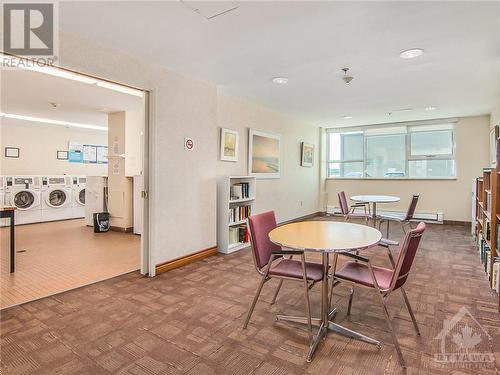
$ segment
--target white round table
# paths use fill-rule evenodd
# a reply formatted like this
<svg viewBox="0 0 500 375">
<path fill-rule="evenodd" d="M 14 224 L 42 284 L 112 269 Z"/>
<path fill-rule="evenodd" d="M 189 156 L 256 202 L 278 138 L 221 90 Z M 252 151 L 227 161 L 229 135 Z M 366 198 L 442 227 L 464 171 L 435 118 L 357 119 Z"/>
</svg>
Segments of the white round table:
<svg viewBox="0 0 500 375">
<path fill-rule="evenodd" d="M 376 227 L 376 215 L 377 203 L 395 203 L 400 201 L 400 197 L 395 196 L 383 195 L 357 195 L 350 198 L 353 202 L 367 202 L 372 204 L 372 216 L 373 226 Z"/>
<path fill-rule="evenodd" d="M 379 243 L 382 237 L 381 232 L 368 226 L 357 224 L 341 222 L 319 221 L 306 221 L 287 224 L 273 229 L 269 234 L 270 240 L 284 248 L 321 253 L 322 257 L 323 275 L 321 305 L 321 318 L 311 320 L 320 327 L 317 334 L 312 340 L 307 360 L 311 360 L 318 345 L 330 330 L 331 331 L 381 347 L 381 343 L 376 340 L 342 326 L 329 320 L 334 316 L 336 309 L 329 311 L 329 287 L 328 282 L 329 254 L 334 253 L 334 265 L 337 261 L 338 254 L 371 247 Z M 307 324 L 307 317 L 277 315 L 277 320 L 290 321 L 297 323 Z"/>
</svg>

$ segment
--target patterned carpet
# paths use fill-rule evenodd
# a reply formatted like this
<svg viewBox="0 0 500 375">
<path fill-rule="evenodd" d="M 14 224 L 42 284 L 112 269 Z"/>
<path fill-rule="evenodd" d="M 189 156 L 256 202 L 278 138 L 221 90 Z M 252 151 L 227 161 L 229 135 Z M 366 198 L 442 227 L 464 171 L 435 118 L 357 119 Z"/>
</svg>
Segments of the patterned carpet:
<svg viewBox="0 0 500 375">
<path fill-rule="evenodd" d="M 333 334 L 329 335 L 321 344 L 311 364 L 305 361 L 308 345 L 307 333 L 298 326 L 275 321 L 274 316 L 278 312 L 303 315 L 302 284 L 286 281 L 274 306 L 269 304 L 277 284 L 275 280 L 266 284 L 247 331 L 242 329 L 243 320 L 259 281 L 249 249 L 227 256 L 215 256 L 150 279 L 134 273 L 2 311 L 1 316 L 1 369 L 3 374 L 200 374 L 247 374 L 264 375 L 297 374 L 402 374 L 380 306 L 372 294 L 360 290 L 355 296 L 351 316 L 346 318 L 348 288 L 338 286 L 334 299 L 340 311 L 334 320 L 385 342 L 380 352 L 373 346 Z M 429 225 L 406 287 L 420 326 L 421 337 L 416 336 L 399 291 L 389 299 L 390 310 L 408 367 L 407 374 L 442 374 L 497 373 L 500 363 L 500 316 L 497 311 L 497 297 L 489 288 L 467 227 L 447 225 Z M 481 354 L 494 362 L 442 364 L 435 362 L 435 355 L 441 353 L 442 343 L 445 353 L 465 352 Z M 439 338 L 444 319 L 451 319 L 459 311 L 468 313 L 451 327 L 442 342 Z M 386 256 L 378 248 L 364 253 L 371 256 L 376 264 L 389 265 Z M 320 285 L 312 289 L 312 310 L 318 314 Z M 397 238 L 403 234 L 396 227 L 390 237 Z"/>
</svg>

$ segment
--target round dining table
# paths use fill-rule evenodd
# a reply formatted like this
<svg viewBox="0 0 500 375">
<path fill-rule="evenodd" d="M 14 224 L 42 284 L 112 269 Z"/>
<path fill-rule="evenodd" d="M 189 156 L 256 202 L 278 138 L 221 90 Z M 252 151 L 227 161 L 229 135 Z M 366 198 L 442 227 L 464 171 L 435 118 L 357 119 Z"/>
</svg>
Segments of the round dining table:
<svg viewBox="0 0 500 375">
<path fill-rule="evenodd" d="M 377 245 L 382 237 L 381 232 L 375 228 L 363 225 L 343 222 L 319 221 L 305 221 L 303 222 L 296 222 L 280 226 L 269 232 L 269 237 L 271 241 L 285 249 L 320 253 L 322 258 L 323 275 L 321 297 L 321 318 L 312 318 L 312 323 L 319 327 L 317 334 L 313 336 L 307 360 L 311 361 L 315 351 L 322 339 L 326 337 L 329 331 L 356 339 L 381 347 L 381 342 L 340 325 L 332 321 L 337 308 L 330 309 L 328 277 L 329 265 L 329 254 L 333 254 L 334 258 L 333 264 L 335 268 L 339 254 L 346 253 L 368 248 Z M 302 316 L 277 315 L 276 319 L 282 321 L 289 321 L 303 324 L 307 324 L 307 318 Z"/>
<path fill-rule="evenodd" d="M 376 216 L 377 204 L 382 203 L 395 203 L 400 201 L 400 197 L 387 195 L 357 195 L 349 198 L 353 201 L 359 203 L 372 203 L 372 218 L 373 226 L 376 227 Z"/>
</svg>

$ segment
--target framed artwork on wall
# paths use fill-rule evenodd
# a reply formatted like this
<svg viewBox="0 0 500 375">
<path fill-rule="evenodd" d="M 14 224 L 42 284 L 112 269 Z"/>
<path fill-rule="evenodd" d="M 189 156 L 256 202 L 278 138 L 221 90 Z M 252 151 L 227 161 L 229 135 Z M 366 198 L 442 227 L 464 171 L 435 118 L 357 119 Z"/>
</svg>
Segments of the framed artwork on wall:
<svg viewBox="0 0 500 375">
<path fill-rule="evenodd" d="M 248 175 L 260 178 L 280 178 L 281 166 L 281 139 L 280 135 L 249 129 L 248 166 Z"/>
<path fill-rule="evenodd" d="M 301 166 L 306 167 L 312 167 L 314 162 L 314 145 L 309 143 L 303 142 L 301 144 Z"/>
<path fill-rule="evenodd" d="M 5 154 L 4 154 L 6 158 L 19 158 L 20 156 L 20 150 L 19 148 L 11 147 L 5 147 Z"/>
<path fill-rule="evenodd" d="M 238 161 L 239 139 L 239 134 L 237 131 L 225 128 L 221 128 L 220 139 L 220 160 L 225 161 L 236 162 Z"/>
<path fill-rule="evenodd" d="M 57 155 L 56 156 L 57 160 L 68 160 L 69 156 L 68 155 L 68 151 L 57 151 Z"/>
</svg>

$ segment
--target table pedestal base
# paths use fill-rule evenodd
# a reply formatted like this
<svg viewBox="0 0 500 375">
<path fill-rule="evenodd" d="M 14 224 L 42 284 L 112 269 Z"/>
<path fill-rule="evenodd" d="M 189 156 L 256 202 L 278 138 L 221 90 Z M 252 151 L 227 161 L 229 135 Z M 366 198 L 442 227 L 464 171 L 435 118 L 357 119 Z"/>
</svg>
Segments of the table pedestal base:
<svg viewBox="0 0 500 375">
<path fill-rule="evenodd" d="M 327 335 L 329 330 L 338 334 L 374 345 L 379 349 L 381 349 L 383 344 L 379 341 L 340 325 L 331 321 L 336 313 L 336 309 L 333 309 L 328 316 L 328 325 L 325 325 L 320 318 L 311 318 L 312 325 L 319 326 L 317 334 L 313 337 L 307 357 L 307 361 L 311 362 L 313 356 L 319 344 Z M 299 316 L 277 315 L 276 318 L 277 321 L 286 321 L 306 325 L 308 324 L 307 317 Z"/>
</svg>

